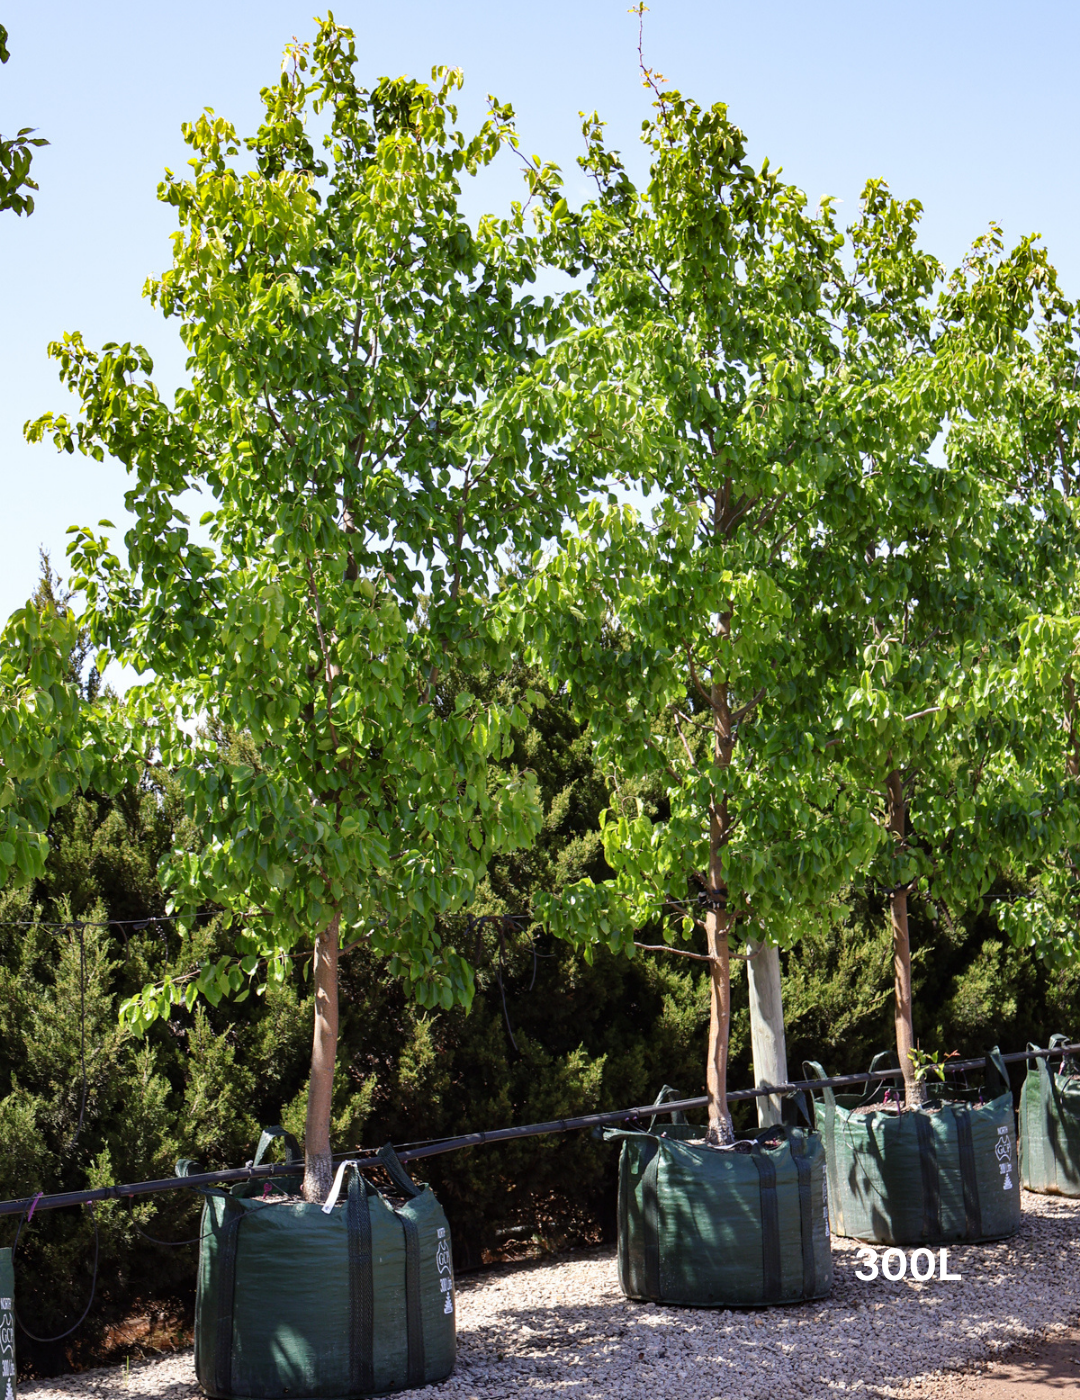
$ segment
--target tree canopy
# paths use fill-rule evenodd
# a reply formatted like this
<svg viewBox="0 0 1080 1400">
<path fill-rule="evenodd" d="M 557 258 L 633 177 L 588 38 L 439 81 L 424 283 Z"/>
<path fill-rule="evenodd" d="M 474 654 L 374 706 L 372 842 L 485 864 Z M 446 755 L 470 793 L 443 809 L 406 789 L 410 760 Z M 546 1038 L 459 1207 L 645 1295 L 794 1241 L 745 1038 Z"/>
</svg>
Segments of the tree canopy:
<svg viewBox="0 0 1080 1400">
<path fill-rule="evenodd" d="M 1000 267 L 981 243 L 962 272 L 942 288 L 942 268 L 915 241 L 920 207 L 871 180 L 845 246 L 827 200 L 816 212 L 766 165 L 754 170 L 722 103 L 707 111 L 675 92 L 663 93 L 647 70 L 657 114 L 643 134 L 652 162 L 648 187 L 639 193 L 592 118 L 585 162 L 599 195 L 580 215 L 581 261 L 591 268 L 594 324 L 574 337 L 583 358 L 605 360 L 602 433 L 590 422 L 575 439 L 581 458 L 595 450 L 653 497 L 651 512 L 591 506 L 555 557 L 541 566 L 517 615 L 522 634 L 566 682 L 605 759 L 623 780 L 649 774 L 663 785 L 668 810 L 660 820 L 617 800 L 606 818 L 605 853 L 616 877 L 601 888 L 585 881 L 543 904 L 552 929 L 587 949 L 601 942 L 632 955 L 640 927 L 664 916 L 670 950 L 708 958 L 713 970 L 710 1140 L 731 1140 L 725 1097 L 730 938 L 738 922 L 782 943 L 841 908 L 844 893 L 863 878 L 976 907 L 1008 855 L 1036 865 L 1055 841 L 1031 767 L 1044 712 L 1018 681 L 1016 635 L 1030 607 L 1028 545 L 1045 513 L 1041 500 L 1018 493 L 1015 473 L 989 477 L 959 448 L 935 459 L 942 436 L 964 443 L 970 423 L 1003 409 L 1007 375 L 997 362 L 1029 329 L 1033 288 L 1050 275 L 1030 240 Z M 919 782 L 921 838 L 911 841 L 901 819 Z M 677 947 L 701 928 L 707 953 Z M 1008 672 L 1008 708 L 992 699 Z M 980 813 L 964 785 L 981 783 Z M 1011 725 L 1011 748 L 992 736 Z M 999 745 L 989 769 L 978 757 Z"/>
<path fill-rule="evenodd" d="M 130 344 L 91 351 L 77 334 L 50 348 L 83 410 L 78 422 L 48 415 L 29 429 L 68 450 L 118 457 L 133 477 L 126 503 L 135 516 L 123 563 L 104 534 L 81 529 L 72 550 L 96 646 L 150 677 L 124 698 L 145 761 L 178 768 L 191 810 L 213 835 L 204 854 L 177 856 L 166 876 L 180 910 L 208 896 L 255 917 L 244 945 L 255 955 L 287 950 L 338 915 L 347 926 L 373 920 L 375 942 L 413 982 L 421 1003 L 447 1005 L 470 996 L 470 971 L 437 933 L 438 916 L 465 903 L 491 854 L 529 841 L 537 816 L 529 780 L 488 773 L 525 709 L 483 705 L 461 689 L 447 711 L 437 681 L 448 658 L 465 665 L 498 655 L 488 596 L 507 549 L 533 549 L 555 534 L 584 481 L 556 451 L 562 399 L 580 391 L 537 353 L 564 332 L 574 300 L 527 294 L 555 219 L 529 235 L 521 207 L 472 229 L 459 209 L 460 183 L 514 143 L 510 109 L 496 105 L 474 136 L 456 129 L 457 71 L 437 69 L 432 84 L 385 79 L 369 92 L 355 83 L 352 35 L 327 22 L 310 50 L 295 48 L 279 84 L 264 90 L 265 121 L 246 141 L 211 112 L 183 130 L 193 153 L 190 178 L 167 177 L 159 194 L 179 215 L 172 268 L 147 287 L 154 304 L 180 323 L 192 383 L 166 404 L 152 382 L 149 356 Z M 206 719 L 251 738 L 250 762 L 224 766 Z M 210 544 L 193 536 L 181 497 L 201 491 Z M 532 184 L 551 187 L 555 173 L 532 165 Z M 324 123 L 320 152 L 307 124 Z"/>
</svg>

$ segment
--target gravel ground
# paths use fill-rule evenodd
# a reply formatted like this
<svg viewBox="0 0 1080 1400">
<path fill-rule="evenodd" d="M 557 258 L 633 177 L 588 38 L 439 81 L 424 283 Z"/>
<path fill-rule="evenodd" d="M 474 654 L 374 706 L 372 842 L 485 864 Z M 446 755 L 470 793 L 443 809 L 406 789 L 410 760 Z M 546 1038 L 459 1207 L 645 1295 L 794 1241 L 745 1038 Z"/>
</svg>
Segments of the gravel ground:
<svg viewBox="0 0 1080 1400">
<path fill-rule="evenodd" d="M 428 1400 L 506 1400 L 552 1393 L 568 1400 L 678 1396 L 683 1400 L 739 1400 L 839 1394 L 917 1399 L 947 1395 L 961 1376 L 973 1377 L 1015 1346 L 1064 1332 L 1080 1318 L 1080 1202 L 1023 1193 L 1024 1222 L 1019 1236 L 995 1244 L 950 1247 L 949 1267 L 962 1281 L 859 1281 L 854 1241 L 834 1239 L 835 1287 L 829 1300 L 791 1307 L 741 1312 L 694 1310 L 628 1303 L 618 1289 L 614 1250 L 584 1251 L 556 1260 L 506 1267 L 462 1280 L 459 1292 L 459 1365 L 449 1381 L 413 1393 Z M 95 1371 L 20 1387 L 22 1395 L 107 1400 L 185 1400 L 199 1394 L 189 1351 L 137 1366 Z"/>
</svg>

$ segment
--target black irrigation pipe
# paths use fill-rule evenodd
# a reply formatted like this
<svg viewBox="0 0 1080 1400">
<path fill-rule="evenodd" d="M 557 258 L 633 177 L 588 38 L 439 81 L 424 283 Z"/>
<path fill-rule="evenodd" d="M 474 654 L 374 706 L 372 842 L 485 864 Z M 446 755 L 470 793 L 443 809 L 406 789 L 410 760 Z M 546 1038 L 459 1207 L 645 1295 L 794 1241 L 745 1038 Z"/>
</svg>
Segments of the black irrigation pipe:
<svg viewBox="0 0 1080 1400">
<path fill-rule="evenodd" d="M 75 1206 L 97 1201 L 135 1197 L 173 1189 L 192 1188 L 298 1175 L 298 1165 L 276 1163 L 105 1187 L 92 1190 L 33 1196 L 0 1202 L 0 1216 L 32 1214 L 36 1211 Z M 706 1095 L 629 1109 L 469 1134 L 404 1149 L 397 1154 L 403 1162 L 480 1145 L 526 1137 L 585 1129 L 706 1108 L 708 1101 Z M 738 1101 L 784 1093 L 861 1085 L 873 1081 L 893 1079 L 902 1072 L 897 1068 L 810 1081 L 795 1081 L 780 1085 L 730 1092 L 727 1100 Z M 1063 1057 L 1080 1051 L 1080 1043 L 1047 1050 L 1016 1052 L 1001 1056 L 1004 1063 Z M 944 1064 L 945 1071 L 950 1074 L 985 1068 L 986 1056 Z M 353 1153 L 335 1153 L 338 1158 L 361 1160 L 375 1155 L 375 1149 L 358 1149 Z"/>
<path fill-rule="evenodd" d="M 54 932 L 80 926 L 84 928 L 116 928 L 133 927 L 137 931 L 166 922 L 175 921 L 179 919 L 200 919 L 217 917 L 221 911 L 205 911 L 185 916 L 174 914 L 151 915 L 140 918 L 93 921 L 69 919 L 65 921 L 29 920 L 0 920 L 0 927 L 43 928 Z M 269 917 L 258 911 L 249 911 L 240 916 L 245 918 L 260 917 Z"/>
<path fill-rule="evenodd" d="M 709 1101 L 706 1095 L 604 1114 L 596 1114 L 551 1122 L 466 1135 L 406 1150 L 397 1154 L 401 1160 L 413 1160 L 452 1150 L 521 1137 L 617 1124 L 624 1121 L 692 1111 L 707 1107 Z M 793 1092 L 858 1085 L 872 1081 L 894 1079 L 902 1073 L 899 1067 L 887 1070 L 806 1081 L 798 1081 L 766 1087 L 729 1092 L 726 1099 L 730 1102 Z M 1039 1058 L 1062 1057 L 1080 1051 L 1080 1043 L 1051 1050 L 1016 1052 L 1001 1057 L 1007 1063 Z M 946 1073 L 961 1073 L 986 1067 L 986 1056 L 975 1059 L 945 1063 Z"/>
</svg>

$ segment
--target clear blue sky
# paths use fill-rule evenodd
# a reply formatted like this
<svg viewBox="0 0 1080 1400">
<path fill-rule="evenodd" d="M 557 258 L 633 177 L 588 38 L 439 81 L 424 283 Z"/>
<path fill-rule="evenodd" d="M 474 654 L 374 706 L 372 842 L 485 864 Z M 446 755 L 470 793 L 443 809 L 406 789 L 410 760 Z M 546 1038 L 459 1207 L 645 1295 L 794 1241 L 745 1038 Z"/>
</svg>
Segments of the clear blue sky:
<svg viewBox="0 0 1080 1400">
<path fill-rule="evenodd" d="M 151 349 L 162 389 L 177 384 L 183 369 L 176 332 L 140 299 L 145 277 L 169 263 L 170 211 L 154 199 L 162 169 L 185 161 L 179 126 L 209 105 L 247 131 L 258 117 L 258 88 L 277 76 L 283 44 L 314 29 L 307 5 L 290 0 L 188 0 L 182 4 L 0 2 L 13 56 L 0 71 L 0 133 L 32 124 L 53 143 L 34 160 L 41 190 L 31 219 L 0 215 L 0 618 L 22 602 L 33 586 L 42 543 L 62 566 L 66 526 L 107 517 L 122 524 L 122 469 L 22 443 L 24 420 L 68 402 L 44 353 L 47 342 L 77 328 L 91 342 L 136 340 Z M 864 179 L 884 175 L 898 194 L 924 202 L 924 244 L 952 263 L 992 218 L 1002 223 L 1010 240 L 1035 229 L 1043 234 L 1069 294 L 1080 295 L 1077 135 L 1080 131 L 1080 7 L 1075 0 L 940 0 L 732 3 L 728 0 L 654 0 L 646 20 L 646 57 L 674 85 L 704 103 L 725 100 L 758 159 L 766 154 L 810 195 L 835 194 L 852 217 Z M 636 68 L 637 27 L 625 0 L 547 0 L 547 4 L 496 0 L 339 0 L 334 17 L 356 29 L 363 79 L 406 73 L 425 77 L 435 62 L 465 68 L 465 116 L 480 112 L 488 91 L 516 105 L 525 146 L 563 165 L 572 195 L 585 193 L 573 160 L 580 149 L 578 109 L 600 110 L 614 143 L 635 159 L 639 126 L 649 107 Z M 517 192 L 517 175 L 508 161 L 503 186 L 488 190 L 493 206 Z"/>
</svg>

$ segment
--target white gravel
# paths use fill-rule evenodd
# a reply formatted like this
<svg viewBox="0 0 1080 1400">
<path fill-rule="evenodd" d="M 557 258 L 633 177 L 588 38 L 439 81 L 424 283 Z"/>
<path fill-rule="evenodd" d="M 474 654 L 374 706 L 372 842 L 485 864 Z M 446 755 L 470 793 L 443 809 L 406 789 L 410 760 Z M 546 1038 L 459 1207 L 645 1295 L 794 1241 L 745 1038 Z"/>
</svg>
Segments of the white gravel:
<svg viewBox="0 0 1080 1400">
<path fill-rule="evenodd" d="M 506 1267 L 461 1280 L 458 1303 L 459 1364 L 449 1381 L 412 1393 L 430 1400 L 506 1400 L 550 1394 L 573 1400 L 675 1396 L 683 1400 L 749 1400 L 806 1395 L 918 1396 L 940 1394 L 942 1374 L 975 1371 L 1016 1344 L 1066 1330 L 1080 1319 L 1080 1202 L 1023 1193 L 1024 1222 L 1019 1236 L 999 1243 L 950 1247 L 949 1266 L 961 1282 L 861 1281 L 855 1277 L 857 1242 L 834 1238 L 835 1287 L 830 1299 L 805 1305 L 743 1312 L 694 1310 L 628 1303 L 618 1288 L 613 1249 L 583 1251 L 555 1260 Z M 185 1400 L 198 1394 L 190 1350 L 129 1368 L 114 1368 L 20 1386 L 22 1395 L 107 1400 Z"/>
</svg>

